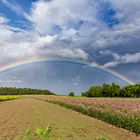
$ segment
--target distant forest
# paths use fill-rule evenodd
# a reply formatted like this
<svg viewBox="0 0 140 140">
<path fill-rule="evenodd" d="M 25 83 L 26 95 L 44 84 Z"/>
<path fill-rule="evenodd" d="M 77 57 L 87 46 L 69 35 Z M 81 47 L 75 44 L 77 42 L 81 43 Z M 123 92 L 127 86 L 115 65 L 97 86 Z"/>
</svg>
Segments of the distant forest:
<svg viewBox="0 0 140 140">
<path fill-rule="evenodd" d="M 48 90 L 35 89 L 27 88 L 23 88 L 9 87 L 0 87 L 0 95 L 55 95 L 55 94 Z"/>
<path fill-rule="evenodd" d="M 82 92 L 82 96 L 91 97 L 132 97 L 136 98 L 140 97 L 140 84 L 132 85 L 128 85 L 124 87 L 120 87 L 120 86 L 114 83 L 110 84 L 112 85 L 106 84 L 101 85 L 103 86 L 94 86 L 92 87 L 87 91 L 83 93 Z"/>
<path fill-rule="evenodd" d="M 121 87 L 118 85 L 114 83 L 110 84 L 112 85 L 106 84 L 104 84 L 100 86 L 93 86 L 87 91 L 82 93 L 81 95 L 87 97 L 130 97 L 139 98 L 140 96 L 140 84 L 130 85 L 124 86 L 126 87 Z M 25 88 L 8 87 L 0 87 L 0 95 L 56 95 L 56 94 L 48 90 L 37 89 Z"/>
</svg>

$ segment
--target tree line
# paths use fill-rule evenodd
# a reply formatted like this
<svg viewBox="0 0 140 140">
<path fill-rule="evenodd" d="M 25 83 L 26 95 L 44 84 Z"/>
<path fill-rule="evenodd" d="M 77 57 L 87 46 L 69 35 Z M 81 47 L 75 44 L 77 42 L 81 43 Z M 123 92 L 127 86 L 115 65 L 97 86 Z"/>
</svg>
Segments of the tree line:
<svg viewBox="0 0 140 140">
<path fill-rule="evenodd" d="M 114 83 L 110 84 L 112 85 L 106 84 L 104 84 L 100 86 L 95 86 L 91 87 L 88 91 L 82 93 L 82 96 L 91 97 L 133 97 L 137 98 L 140 97 L 140 84 L 130 85 L 124 86 L 126 87 L 121 87 L 118 85 Z"/>
<path fill-rule="evenodd" d="M 36 89 L 27 88 L 23 88 L 9 87 L 0 87 L 0 95 L 55 95 L 55 94 L 48 90 Z"/>
</svg>

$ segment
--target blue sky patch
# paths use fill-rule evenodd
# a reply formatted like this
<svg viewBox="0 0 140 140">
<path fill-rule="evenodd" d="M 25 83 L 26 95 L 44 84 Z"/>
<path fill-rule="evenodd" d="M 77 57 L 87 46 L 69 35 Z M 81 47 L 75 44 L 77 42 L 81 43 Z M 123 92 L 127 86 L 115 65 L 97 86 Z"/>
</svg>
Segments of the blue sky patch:
<svg viewBox="0 0 140 140">
<path fill-rule="evenodd" d="M 108 2 L 104 1 L 100 1 L 98 2 L 100 7 L 99 10 L 99 19 L 108 26 L 111 27 L 115 26 L 115 25 L 119 24 L 119 21 L 116 17 L 116 12 L 113 8 L 113 6 Z"/>
</svg>

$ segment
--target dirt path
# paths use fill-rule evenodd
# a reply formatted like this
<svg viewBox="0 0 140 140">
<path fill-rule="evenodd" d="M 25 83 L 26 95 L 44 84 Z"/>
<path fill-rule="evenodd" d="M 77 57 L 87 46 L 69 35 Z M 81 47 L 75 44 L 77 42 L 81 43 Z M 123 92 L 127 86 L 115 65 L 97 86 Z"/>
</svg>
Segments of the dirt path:
<svg viewBox="0 0 140 140">
<path fill-rule="evenodd" d="M 96 138 L 104 137 L 108 140 L 140 140 L 140 137 L 136 137 L 135 134 L 130 133 L 127 131 L 110 125 L 92 118 L 70 110 L 64 108 L 57 105 L 55 105 L 39 100 L 27 97 L 19 99 L 10 101 L 1 102 L 0 105 L 0 140 L 42 140 L 42 138 L 35 135 L 35 132 L 34 134 L 36 128 L 45 128 L 49 124 L 52 130 L 50 136 L 51 134 L 50 140 L 93 140 Z"/>
</svg>

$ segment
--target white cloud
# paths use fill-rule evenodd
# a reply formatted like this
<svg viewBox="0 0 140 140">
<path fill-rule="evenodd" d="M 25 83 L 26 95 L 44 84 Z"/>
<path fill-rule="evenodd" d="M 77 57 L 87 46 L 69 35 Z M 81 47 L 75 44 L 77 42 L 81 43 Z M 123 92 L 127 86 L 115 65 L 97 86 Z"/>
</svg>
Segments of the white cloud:
<svg viewBox="0 0 140 140">
<path fill-rule="evenodd" d="M 5 64 L 10 63 L 21 60 L 34 57 L 38 58 L 57 59 L 65 59 L 80 60 L 87 61 L 88 59 L 88 54 L 83 50 L 79 48 L 74 48 L 61 46 L 61 44 L 60 42 L 60 46 L 55 46 L 53 45 L 60 41 L 58 37 L 57 39 L 57 36 L 53 35 L 55 36 L 48 35 L 40 36 L 38 33 L 31 30 L 27 31 L 12 27 L 5 24 L 0 25 L 0 53 L 1 51 L 0 60 L 0 64 Z M 2 18 L 2 24 L 4 20 Z"/>
<path fill-rule="evenodd" d="M 139 42 L 140 34 L 140 10 L 139 5 L 140 1 L 136 0 L 108 0 L 116 11 L 116 16 L 121 22 L 110 29 L 104 22 L 99 19 L 99 8 L 103 6 L 96 1 L 84 0 L 78 0 L 74 1 L 68 0 L 57 0 L 49 1 L 41 0 L 33 3 L 30 13 L 27 14 L 23 9 L 23 8 L 16 3 L 9 2 L 8 0 L 2 0 L 3 3 L 13 11 L 20 15 L 24 17 L 33 23 L 31 30 L 21 29 L 13 27 L 7 25 L 8 20 L 4 16 L 0 16 L 0 49 L 2 53 L 0 57 L 0 63 L 5 63 L 22 59 L 30 57 L 39 57 L 61 59 L 65 59 L 80 60 L 85 62 L 89 62 L 90 54 L 93 51 L 97 50 L 101 50 L 104 48 L 118 48 L 123 46 L 127 43 L 128 44 L 132 43 L 138 47 Z M 139 53 L 131 54 L 126 49 L 126 55 L 121 56 L 114 52 L 113 56 L 114 60 L 113 62 L 107 62 L 105 66 L 115 66 L 122 63 L 135 63 L 139 62 Z M 92 56 L 92 60 L 97 58 Z M 99 65 L 94 62 L 93 64 Z M 135 40 L 137 40 L 137 45 Z"/>
<path fill-rule="evenodd" d="M 127 54 L 123 56 L 120 57 L 121 62 L 124 63 L 136 63 L 140 62 L 140 51 L 139 53 L 131 54 Z"/>
<path fill-rule="evenodd" d="M 0 24 L 3 24 L 8 22 L 9 20 L 5 17 L 0 15 Z"/>
<path fill-rule="evenodd" d="M 97 47 L 99 48 L 116 47 L 116 46 L 121 47 L 124 43 L 124 45 L 128 43 L 128 44 L 130 43 L 134 43 L 135 45 L 135 41 L 133 40 L 139 40 L 140 34 L 139 36 L 140 28 L 140 18 L 135 18 L 137 19 L 133 19 L 131 22 L 125 23 L 120 24 L 115 27 L 111 29 L 105 29 L 102 31 L 101 31 L 96 35 L 92 45 L 94 49 L 95 48 Z"/>
<path fill-rule="evenodd" d="M 140 9 L 139 4 L 140 6 L 140 1 L 138 0 L 107 0 L 110 1 L 112 4 L 112 8 L 113 6 L 116 12 L 115 18 L 116 17 L 120 23 L 117 25 L 111 28 L 104 28 L 104 29 L 99 31 L 95 36 L 92 44 L 93 48 L 97 48 L 102 49 L 100 48 L 115 47 L 120 47 L 124 45 L 134 43 L 135 46 L 135 40 L 139 40 L 140 34 L 139 35 L 140 29 Z"/>
<path fill-rule="evenodd" d="M 33 4 L 31 12 L 30 19 L 34 24 L 35 30 L 43 34 L 56 34 L 59 41 L 62 40 L 61 43 L 62 47 L 67 45 L 62 42 L 64 40 L 72 42 L 69 46 L 85 48 L 91 48 L 96 49 L 100 49 L 110 47 L 120 47 L 126 44 L 126 42 L 135 42 L 136 38 L 138 40 L 140 36 L 139 34 L 140 30 L 140 10 L 139 5 L 140 1 L 136 0 L 132 1 L 133 0 L 125 0 L 119 1 L 108 0 L 111 4 L 112 8 L 116 11 L 116 17 L 120 22 L 119 24 L 111 28 L 107 27 L 104 22 L 99 20 L 99 9 L 103 6 L 96 1 L 79 0 L 75 1 L 67 0 L 55 0 L 47 2 L 48 1 L 41 0 Z M 76 24 L 80 21 L 85 22 L 78 28 L 80 29 L 75 29 Z M 61 28 L 59 33 L 54 31 L 55 25 Z"/>
<path fill-rule="evenodd" d="M 38 56 L 43 57 L 45 57 L 49 59 L 65 59 L 76 60 L 85 61 L 85 63 L 88 59 L 88 54 L 81 49 L 73 48 L 69 49 L 71 48 L 59 48 L 61 47 L 57 48 L 57 47 L 55 48 L 46 48 L 46 50 L 42 49 L 45 51 L 40 50 L 40 48 L 37 52 Z"/>
<path fill-rule="evenodd" d="M 63 30 L 66 30 L 72 27 L 73 22 L 82 21 L 82 20 L 90 22 L 97 22 L 96 18 L 94 18 L 96 15 L 96 10 L 91 6 L 90 6 L 88 1 L 86 0 L 78 0 L 74 1 L 68 0 L 54 0 L 50 2 L 43 1 L 39 1 L 33 4 L 33 6 L 31 12 L 31 21 L 34 22 L 36 30 L 42 33 L 48 33 L 52 32 L 53 26 L 57 25 L 61 26 Z"/>
<path fill-rule="evenodd" d="M 108 51 L 104 52 L 101 53 L 107 55 L 112 55 L 114 59 L 113 61 L 109 62 L 104 65 L 106 67 L 114 67 L 120 64 L 136 63 L 140 62 L 140 52 L 133 54 L 128 54 L 128 53 L 124 55 L 119 55 L 119 54 Z"/>
</svg>

